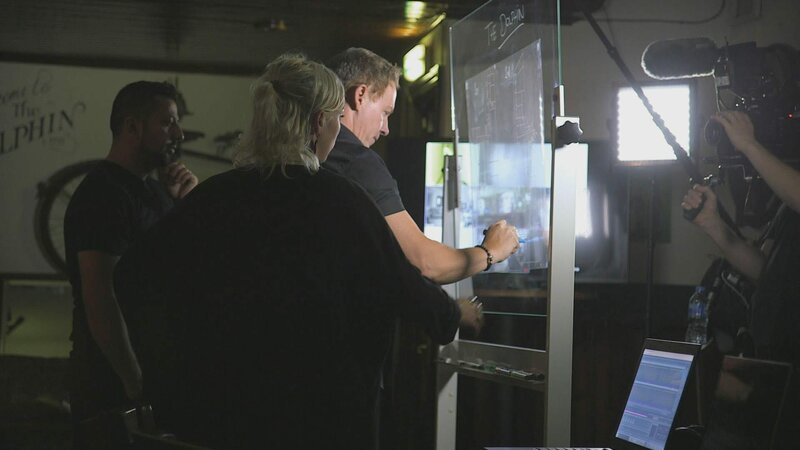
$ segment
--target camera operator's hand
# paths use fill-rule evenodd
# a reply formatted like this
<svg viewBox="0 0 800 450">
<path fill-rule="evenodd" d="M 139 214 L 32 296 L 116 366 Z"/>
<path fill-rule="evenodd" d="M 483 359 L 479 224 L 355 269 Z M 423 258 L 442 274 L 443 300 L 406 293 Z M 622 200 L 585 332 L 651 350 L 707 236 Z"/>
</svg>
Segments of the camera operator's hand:
<svg viewBox="0 0 800 450">
<path fill-rule="evenodd" d="M 745 155 L 758 173 L 766 182 L 775 194 L 795 212 L 800 212 L 800 173 L 792 167 L 777 157 L 770 151 L 759 143 L 754 136 L 754 127 L 750 119 L 745 113 L 737 111 L 726 111 L 717 114 L 711 118 L 724 128 L 732 144 Z"/>
<path fill-rule="evenodd" d="M 756 140 L 754 133 L 754 127 L 748 115 L 740 111 L 724 111 L 718 113 L 711 117 L 711 119 L 721 125 L 724 129 L 729 139 L 735 148 L 749 158 L 751 157 L 752 153 L 764 148 Z"/>
<path fill-rule="evenodd" d="M 683 198 L 680 206 L 687 211 L 700 208 L 700 210 L 692 222 L 708 233 L 714 228 L 724 224 L 717 210 L 717 197 L 713 190 L 710 186 L 695 184 L 687 193 Z"/>
<path fill-rule="evenodd" d="M 764 257 L 759 248 L 750 244 L 734 233 L 722 219 L 717 209 L 717 197 L 713 190 L 710 186 L 695 184 L 682 199 L 681 206 L 684 210 L 701 209 L 692 222 L 703 230 L 715 243 L 722 251 L 726 259 L 740 272 L 752 280 L 757 280 L 763 265 Z"/>
</svg>

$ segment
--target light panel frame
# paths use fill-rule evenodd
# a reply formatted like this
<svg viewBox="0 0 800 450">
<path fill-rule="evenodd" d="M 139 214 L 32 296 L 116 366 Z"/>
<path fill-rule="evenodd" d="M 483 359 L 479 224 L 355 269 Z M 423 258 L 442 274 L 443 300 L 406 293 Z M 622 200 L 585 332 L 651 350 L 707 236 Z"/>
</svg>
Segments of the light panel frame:
<svg viewBox="0 0 800 450">
<path fill-rule="evenodd" d="M 613 139 L 617 162 L 622 165 L 639 166 L 671 164 L 677 161 L 673 150 L 632 88 L 626 85 L 617 87 L 615 91 L 614 106 Z M 642 84 L 642 89 L 657 113 L 661 116 L 670 132 L 674 134 L 677 141 L 690 157 L 695 147 L 695 119 L 693 113 L 696 105 L 695 94 L 695 82 L 691 80 L 673 80 L 675 81 Z"/>
</svg>

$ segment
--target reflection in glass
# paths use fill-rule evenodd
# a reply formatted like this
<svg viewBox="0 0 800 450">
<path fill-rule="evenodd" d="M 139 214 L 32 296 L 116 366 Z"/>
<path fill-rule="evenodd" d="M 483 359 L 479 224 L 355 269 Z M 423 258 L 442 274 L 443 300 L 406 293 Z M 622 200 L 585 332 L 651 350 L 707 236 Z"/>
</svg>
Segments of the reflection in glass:
<svg viewBox="0 0 800 450">
<path fill-rule="evenodd" d="M 550 156 L 543 146 L 544 136 L 543 91 L 540 41 L 537 40 L 468 78 L 465 83 L 465 90 L 470 142 L 459 146 L 459 164 L 461 223 L 459 242 L 462 246 L 474 245 L 482 241 L 483 230 L 498 220 L 504 219 L 516 226 L 524 243 L 519 251 L 509 259 L 492 267 L 494 272 L 523 272 L 546 267 L 549 230 L 550 186 Z"/>
</svg>

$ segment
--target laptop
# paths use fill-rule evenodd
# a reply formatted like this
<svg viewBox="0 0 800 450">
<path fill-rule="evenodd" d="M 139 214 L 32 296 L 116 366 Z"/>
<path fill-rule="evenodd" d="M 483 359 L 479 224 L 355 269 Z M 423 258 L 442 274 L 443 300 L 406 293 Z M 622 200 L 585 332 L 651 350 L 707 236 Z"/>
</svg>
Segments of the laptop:
<svg viewBox="0 0 800 450">
<path fill-rule="evenodd" d="M 641 353 L 635 375 L 622 416 L 615 434 L 616 442 L 613 450 L 664 450 L 673 435 L 673 424 L 700 346 L 692 343 L 651 339 L 647 338 Z M 587 447 L 514 447 L 515 450 L 612 450 L 607 448 Z M 511 447 L 486 447 L 486 450 L 511 450 Z"/>
<path fill-rule="evenodd" d="M 792 368 L 790 364 L 777 362 L 730 356 L 725 355 L 723 359 L 712 403 L 710 415 L 703 438 L 702 449 L 726 449 L 730 450 L 771 449 L 780 447 L 776 442 L 777 428 L 789 386 Z"/>
</svg>

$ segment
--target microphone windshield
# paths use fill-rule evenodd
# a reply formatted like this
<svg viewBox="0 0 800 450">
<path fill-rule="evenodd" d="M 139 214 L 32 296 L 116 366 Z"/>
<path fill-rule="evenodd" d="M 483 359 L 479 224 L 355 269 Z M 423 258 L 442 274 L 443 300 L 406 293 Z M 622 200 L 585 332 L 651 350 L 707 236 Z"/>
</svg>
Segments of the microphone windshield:
<svg viewBox="0 0 800 450">
<path fill-rule="evenodd" d="M 653 78 L 662 80 L 692 78 L 708 76 L 713 74 L 715 64 L 719 58 L 720 52 L 713 41 L 707 38 L 689 38 L 687 39 L 674 39 L 654 41 L 647 46 L 642 55 L 642 66 L 646 74 Z"/>
</svg>

